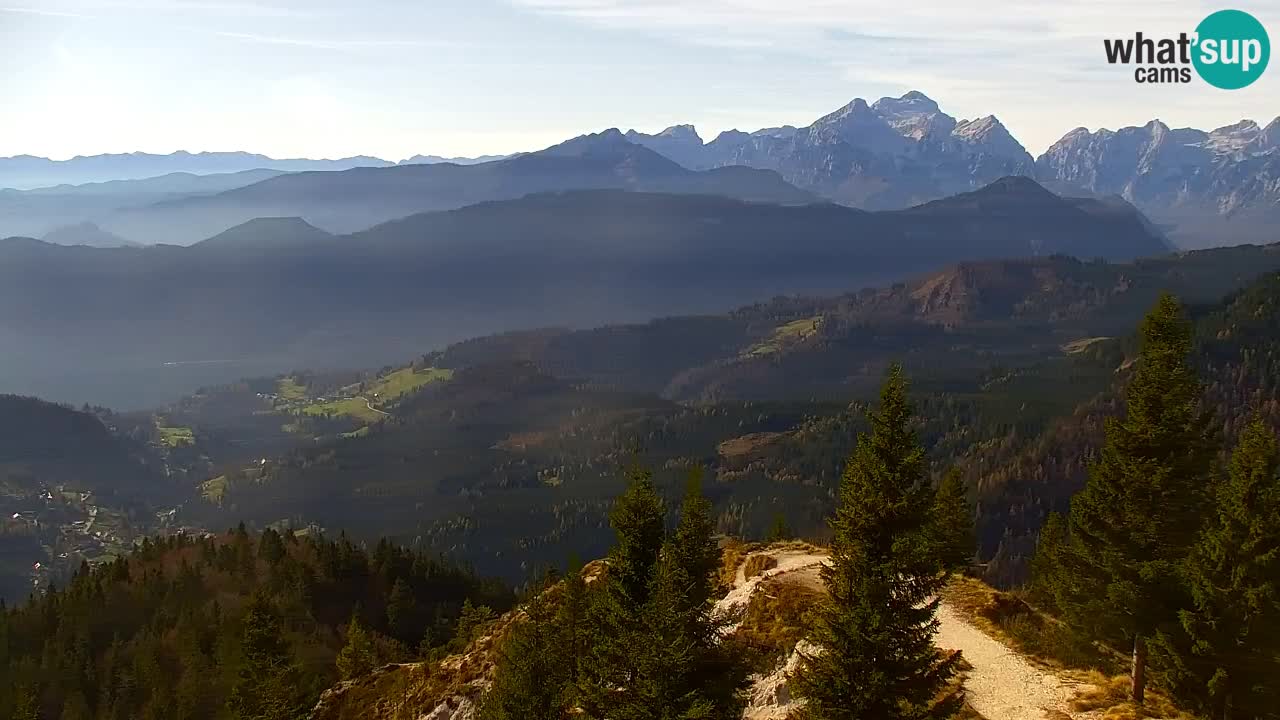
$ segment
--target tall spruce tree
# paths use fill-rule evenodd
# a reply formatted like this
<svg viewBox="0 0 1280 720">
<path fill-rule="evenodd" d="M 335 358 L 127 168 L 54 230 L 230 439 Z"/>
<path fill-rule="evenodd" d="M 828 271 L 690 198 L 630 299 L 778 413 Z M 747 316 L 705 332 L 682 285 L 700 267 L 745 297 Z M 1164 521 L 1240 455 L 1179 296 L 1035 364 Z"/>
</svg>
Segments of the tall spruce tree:
<svg viewBox="0 0 1280 720">
<path fill-rule="evenodd" d="M 686 608 L 693 610 L 705 609 L 715 589 L 711 578 L 720 565 L 721 554 L 714 538 L 715 524 L 712 515 L 712 505 L 702 492 L 702 470 L 700 468 L 690 473 L 681 507 L 679 520 L 670 545 L 673 560 L 683 572 L 689 585 L 689 591 L 685 595 Z"/>
<path fill-rule="evenodd" d="M 701 491 L 701 471 L 696 471 L 690 476 L 675 532 L 662 550 L 643 619 L 647 634 L 641 655 L 639 703 L 637 717 L 676 720 L 697 718 L 729 720 L 741 717 L 743 703 L 742 694 L 748 672 L 732 651 L 718 643 L 725 619 L 714 615 L 715 576 L 720 564 L 720 552 L 714 540 L 710 504 Z"/>
<path fill-rule="evenodd" d="M 643 618 L 653 584 L 654 572 L 665 537 L 665 506 L 647 471 L 636 469 L 630 472 L 628 487 L 616 503 L 610 518 L 618 539 L 607 556 L 607 569 L 597 588 L 592 589 L 587 621 L 593 640 L 582 663 L 578 694 L 582 707 L 589 717 L 622 719 L 617 709 L 634 705 L 640 669 L 639 649 L 643 649 L 647 630 Z"/>
<path fill-rule="evenodd" d="M 939 557 L 944 567 L 951 571 L 959 571 L 968 568 L 976 553 L 977 543 L 974 525 L 974 512 L 958 468 L 952 468 L 943 477 L 933 497 L 933 524 Z"/>
<path fill-rule="evenodd" d="M 1188 559 L 1186 575 L 1193 604 L 1180 615 L 1186 639 L 1163 634 L 1159 650 L 1172 661 L 1180 697 L 1214 720 L 1273 717 L 1280 704 L 1280 481 L 1280 453 L 1275 435 L 1258 419 L 1247 427 L 1232 455 L 1228 477 L 1215 486 L 1215 510 Z"/>
<path fill-rule="evenodd" d="M 376 652 L 370 632 L 360 622 L 358 612 L 353 614 L 347 628 L 347 642 L 336 658 L 336 665 L 343 680 L 355 679 L 372 672 L 376 664 Z"/>
<path fill-rule="evenodd" d="M 556 619 L 556 623 L 570 676 L 570 682 L 575 688 L 582 678 L 581 670 L 585 661 L 587 649 L 592 641 L 587 621 L 589 596 L 580 561 L 575 557 L 570 560 L 562 585 L 560 601 Z"/>
<path fill-rule="evenodd" d="M 237 681 L 227 702 L 232 717 L 238 720 L 295 720 L 303 714 L 305 689 L 302 685 L 300 670 L 293 657 L 290 646 L 284 635 L 278 614 L 264 596 L 256 594 L 251 601 L 245 618 L 241 645 L 242 659 Z"/>
<path fill-rule="evenodd" d="M 932 491 L 925 482 L 924 454 L 912 428 L 912 408 L 907 397 L 908 386 L 901 367 L 894 365 L 882 389 L 879 407 L 870 414 L 871 434 L 862 434 L 842 476 L 837 514 L 831 523 L 834 532 L 830 564 L 821 571 L 828 594 L 817 612 L 811 638 L 819 650 L 803 656 L 792 684 L 796 693 L 807 701 L 802 716 L 808 720 L 917 720 L 948 718 L 958 710 L 963 700 L 959 691 L 946 691 L 959 666 L 959 652 L 943 656 L 935 647 L 937 595 L 945 581 L 931 526 Z"/>
<path fill-rule="evenodd" d="M 1051 608 L 1057 608 L 1056 598 L 1060 591 L 1059 586 L 1062 581 L 1060 574 L 1062 567 L 1061 553 L 1068 540 L 1068 530 L 1067 521 L 1061 513 L 1050 512 L 1038 534 L 1035 552 L 1030 563 L 1029 591 L 1034 601 Z"/>
<path fill-rule="evenodd" d="M 1107 422 L 1105 445 L 1090 472 L 1085 488 L 1072 499 L 1069 528 L 1070 542 L 1059 554 L 1071 583 L 1059 583 L 1057 603 L 1075 625 L 1097 634 L 1122 639 L 1132 645 L 1132 700 L 1142 703 L 1146 683 L 1147 643 L 1161 627 L 1176 623 L 1183 591 L 1179 571 L 1197 534 L 1204 506 L 1206 477 L 1214 452 L 1207 414 L 1199 409 L 1201 387 L 1189 360 L 1192 332 L 1177 300 L 1165 293 L 1142 323 L 1140 356 L 1126 395 L 1126 415 Z"/>
<path fill-rule="evenodd" d="M 494 683 L 482 704 L 480 720 L 560 720 L 570 716 L 574 695 L 571 690 L 574 671 L 569 648 L 564 644 L 556 613 L 549 600 L 543 593 L 535 593 L 524 609 L 525 617 L 511 626 L 499 649 Z"/>
</svg>

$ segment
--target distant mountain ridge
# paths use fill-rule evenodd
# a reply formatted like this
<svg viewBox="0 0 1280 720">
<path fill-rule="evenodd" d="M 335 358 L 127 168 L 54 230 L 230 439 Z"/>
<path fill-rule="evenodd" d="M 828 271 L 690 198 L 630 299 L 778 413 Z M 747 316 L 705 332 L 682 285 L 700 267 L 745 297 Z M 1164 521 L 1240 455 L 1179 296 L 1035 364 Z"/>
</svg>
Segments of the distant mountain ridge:
<svg viewBox="0 0 1280 720">
<path fill-rule="evenodd" d="M 302 158 L 280 159 L 250 152 L 197 152 L 178 151 L 167 155 L 141 152 L 79 156 L 66 160 L 58 160 L 28 155 L 0 158 L 0 188 L 27 190 L 62 185 L 77 185 L 123 180 L 137 180 L 175 173 L 202 175 L 232 173 L 253 170 L 273 170 L 287 172 L 326 170 L 342 170 L 358 167 L 389 167 L 398 163 L 371 156 L 357 156 L 334 159 L 316 159 Z M 480 158 L 443 158 L 431 155 L 417 155 L 400 164 L 415 164 L 445 162 L 468 164 L 498 159 L 499 155 Z"/>
<path fill-rule="evenodd" d="M 675 163 L 620 139 L 621 133 L 601 144 L 589 139 L 559 150 L 567 155 L 526 155 L 511 162 L 534 177 L 550 167 L 596 168 L 585 177 L 651 178 L 604 189 L 546 192 L 406 217 L 355 234 L 332 237 L 298 218 L 261 219 L 196 245 L 114 249 L 57 246 L 17 237 L 0 243 L 0 375 L 13 390 L 126 407 L 165 402 L 151 368 L 189 364 L 210 371 L 204 383 L 240 378 L 247 364 L 265 368 L 377 366 L 483 333 L 555 325 L 583 327 L 679 314 L 716 312 L 779 295 L 829 293 L 898 279 L 963 260 L 1057 254 L 1118 260 L 1163 253 L 1168 248 L 1132 207 L 1056 197 L 1025 177 L 903 212 L 867 212 L 828 203 L 764 203 L 696 193 L 705 174 L 782 182 L 774 174 L 732 167 L 701 174 L 679 168 L 662 182 L 671 193 L 643 192 L 653 179 L 649 161 L 662 168 Z M 93 383 L 107 397 L 69 394 L 92 356 L 92 372 L 135 379 Z M 616 144 L 629 153 L 621 167 L 606 149 Z M 418 172 L 433 165 L 362 172 Z"/>
<path fill-rule="evenodd" d="M 423 212 L 455 209 L 482 202 L 518 198 L 532 193 L 602 189 L 620 189 L 646 192 L 717 195 L 753 201 L 793 204 L 815 202 L 821 198 L 790 185 L 772 171 L 738 167 L 693 171 L 647 148 L 628 142 L 617 129 L 579 137 L 546 149 L 491 162 L 468 165 L 446 163 L 354 168 L 346 171 L 290 173 L 213 195 L 186 197 L 138 208 L 123 209 L 101 223 L 103 227 L 133 241 L 187 245 L 258 217 L 299 217 L 326 231 L 336 233 L 358 232 L 379 224 Z"/>
<path fill-rule="evenodd" d="M 860 97 L 802 129 L 788 126 L 747 133 L 729 130 L 704 145 L 692 126 L 676 126 L 654 136 L 631 131 L 626 137 L 695 168 L 743 165 L 776 170 L 789 182 L 839 202 L 866 209 L 896 209 L 984 186 L 1003 176 L 1033 174 L 1035 161 L 994 116 L 959 122 L 921 92 L 911 91 L 898 98 L 885 97 L 870 105 Z"/>
<path fill-rule="evenodd" d="M 1092 132 L 1083 127 L 1071 131 L 1035 160 L 995 116 L 957 121 L 921 92 L 911 91 L 897 98 L 885 97 L 871 104 L 860 98 L 802 128 L 787 126 L 753 132 L 727 131 L 705 144 L 692 125 L 676 125 L 652 136 L 632 130 L 627 137 L 694 169 L 736 164 L 776 170 L 790 183 L 844 204 L 867 209 L 898 209 L 983 186 L 1002 176 L 1026 175 L 1064 194 L 1122 197 L 1168 228 L 1180 247 L 1199 247 L 1247 242 L 1276 242 L 1280 235 L 1280 117 L 1263 126 L 1249 119 L 1210 131 L 1171 128 L 1156 119 L 1143 126 Z"/>
</svg>

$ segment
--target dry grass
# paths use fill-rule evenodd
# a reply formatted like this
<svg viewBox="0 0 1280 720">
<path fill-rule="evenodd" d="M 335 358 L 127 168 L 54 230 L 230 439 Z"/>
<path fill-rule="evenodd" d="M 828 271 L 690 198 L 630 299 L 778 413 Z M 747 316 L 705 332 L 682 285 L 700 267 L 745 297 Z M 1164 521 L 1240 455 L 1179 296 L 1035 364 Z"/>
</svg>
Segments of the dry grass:
<svg viewBox="0 0 1280 720">
<path fill-rule="evenodd" d="M 741 624 L 734 636 L 734 642 L 740 644 L 757 669 L 769 668 L 788 655 L 809 631 L 811 612 L 822 599 L 823 594 L 801 584 L 771 578 L 761 585 L 750 601 Z"/>
<path fill-rule="evenodd" d="M 722 545 L 722 561 L 719 576 L 719 583 L 721 587 L 728 588 L 734 585 L 738 568 L 746 557 L 756 546 L 735 538 L 727 538 Z"/>
<path fill-rule="evenodd" d="M 959 576 L 953 580 L 943 592 L 944 598 L 965 618 L 988 634 L 1010 645 L 1029 658 L 1051 667 L 1084 670 L 1097 670 L 1112 673 L 1119 672 L 1123 666 L 1123 660 L 1110 651 L 1077 635 L 1059 621 L 1036 610 L 1016 594 L 996 591 L 978 580 Z"/>
<path fill-rule="evenodd" d="M 1139 706 L 1130 701 L 1130 678 L 1125 675 L 1109 676 L 1097 671 L 1078 674 L 1077 679 L 1086 686 L 1072 701 L 1072 709 L 1081 712 L 1101 711 L 1101 720 L 1138 720 L 1144 718 L 1191 718 L 1179 710 L 1161 693 L 1149 687 L 1146 692 L 1145 704 Z"/>
<path fill-rule="evenodd" d="M 767 555 L 751 555 L 747 559 L 743 569 L 745 577 L 749 579 L 761 575 L 765 572 L 777 566 L 777 562 L 774 557 Z"/>
<path fill-rule="evenodd" d="M 718 453 L 725 458 L 734 458 L 753 455 L 772 444 L 785 435 L 783 433 L 773 432 L 757 432 L 723 441 L 717 447 Z"/>
</svg>

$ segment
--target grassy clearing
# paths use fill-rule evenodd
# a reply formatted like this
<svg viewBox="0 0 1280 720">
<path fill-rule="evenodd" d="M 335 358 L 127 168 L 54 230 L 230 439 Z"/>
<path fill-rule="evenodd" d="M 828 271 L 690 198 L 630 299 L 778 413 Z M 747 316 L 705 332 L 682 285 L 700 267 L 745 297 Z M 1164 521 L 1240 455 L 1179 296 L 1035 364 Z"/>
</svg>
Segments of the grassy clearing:
<svg viewBox="0 0 1280 720">
<path fill-rule="evenodd" d="M 219 504 L 221 503 L 226 491 L 228 483 L 228 479 L 224 474 L 206 481 L 201 486 L 201 491 L 204 498 L 211 502 Z"/>
<path fill-rule="evenodd" d="M 378 379 L 367 391 L 367 395 L 377 403 L 393 400 L 433 382 L 449 381 L 452 377 L 453 371 L 449 369 L 427 368 L 417 371 L 410 367 L 406 367 L 392 372 Z"/>
<path fill-rule="evenodd" d="M 720 455 L 727 458 L 745 457 L 756 453 L 772 444 L 780 438 L 784 437 L 784 433 L 772 432 L 757 432 L 723 441 L 717 446 L 717 450 Z"/>
<path fill-rule="evenodd" d="M 1123 658 L 1109 650 L 1078 636 L 1058 620 L 1036 610 L 1015 594 L 1000 592 L 973 578 L 960 577 L 954 579 L 943 592 L 944 599 L 970 622 L 988 634 L 1006 643 L 1031 659 L 1053 668 L 1103 672 L 1113 674 L 1123 671 Z"/>
<path fill-rule="evenodd" d="M 185 427 L 175 427 L 165 426 L 157 422 L 156 426 L 161 438 L 161 442 L 167 446 L 173 448 L 189 446 L 194 445 L 195 441 L 193 429 Z"/>
<path fill-rule="evenodd" d="M 303 408 L 302 413 L 313 416 L 348 416 L 366 422 L 375 422 L 384 416 L 375 410 L 370 409 L 368 402 L 360 397 L 334 400 L 321 403 L 314 403 Z"/>
<path fill-rule="evenodd" d="M 820 327 L 823 317 L 819 315 L 790 322 L 776 328 L 770 338 L 754 345 L 747 349 L 743 354 L 748 357 L 763 356 L 777 353 L 787 345 L 803 340 L 815 334 Z"/>
<path fill-rule="evenodd" d="M 1067 343 L 1062 346 L 1062 350 L 1068 354 L 1077 354 L 1086 350 L 1094 344 L 1113 339 L 1109 337 L 1093 337 L 1080 339 Z"/>
<path fill-rule="evenodd" d="M 301 402 L 307 400 L 308 396 L 307 390 L 305 386 L 297 382 L 296 378 L 289 376 L 278 381 L 277 390 L 277 394 L 280 400 L 287 402 Z"/>
</svg>

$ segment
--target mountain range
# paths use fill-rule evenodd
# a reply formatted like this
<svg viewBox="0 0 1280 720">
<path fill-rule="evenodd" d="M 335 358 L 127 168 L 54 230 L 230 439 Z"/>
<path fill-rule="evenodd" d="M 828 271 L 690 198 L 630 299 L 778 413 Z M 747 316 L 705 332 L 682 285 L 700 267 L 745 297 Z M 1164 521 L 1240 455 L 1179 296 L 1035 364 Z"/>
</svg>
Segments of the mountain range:
<svg viewBox="0 0 1280 720">
<path fill-rule="evenodd" d="M 370 156 L 357 156 L 338 159 L 279 159 L 249 152 L 198 152 L 178 151 L 170 154 L 130 153 L 79 156 L 66 160 L 58 160 L 28 155 L 0 158 L 0 189 L 35 189 L 61 185 L 75 185 L 123 180 L 136 180 L 177 173 L 200 175 L 233 173 L 251 170 L 273 170 L 283 172 L 349 169 L 355 167 L 385 167 L 400 164 L 450 163 L 469 164 L 497 159 L 503 156 L 487 156 L 479 158 L 448 158 L 432 155 L 417 155 L 398 163 Z"/>
<path fill-rule="evenodd" d="M 898 209 L 984 185 L 1003 175 L 1025 175 L 1066 194 L 1119 195 L 1165 226 L 1174 242 L 1185 248 L 1278 240 L 1274 227 L 1280 216 L 1280 117 L 1263 127 L 1249 120 L 1212 130 L 1172 129 L 1157 120 L 1116 131 L 1075 128 L 1035 160 L 995 116 L 961 121 L 941 111 L 937 103 L 916 90 L 897 98 L 886 97 L 870 104 L 861 98 L 803 128 L 787 126 L 751 132 L 727 131 L 705 144 L 692 125 L 677 125 L 652 136 L 629 130 L 627 137 L 693 169 L 739 164 L 778 171 L 786 181 L 838 202 L 866 209 Z"/>
<path fill-rule="evenodd" d="M 130 243 L 190 244 L 257 217 L 299 217 L 331 233 L 349 233 L 412 214 L 545 191 L 613 188 L 663 192 L 693 192 L 778 202 L 823 199 L 862 209 L 899 209 L 979 188 L 1008 175 L 1025 175 L 1064 195 L 1118 196 L 1140 208 L 1179 248 L 1275 241 L 1280 204 L 1280 117 L 1264 127 L 1250 120 L 1209 131 L 1170 128 L 1157 120 L 1118 131 L 1076 128 L 1035 159 L 994 115 L 964 121 L 949 115 L 920 91 L 869 102 L 859 98 L 805 127 L 783 126 L 750 132 L 728 131 L 705 143 L 692 125 L 676 125 L 656 134 L 611 130 L 577 138 L 545 150 L 510 157 L 446 158 L 419 155 L 397 165 L 373 157 L 334 161 L 280 160 L 244 153 L 96 156 L 57 163 L 34 158 L 0 159 L 0 178 L 50 167 L 87 176 L 129 177 L 181 167 L 186 174 L 75 187 L 59 186 L 28 192 L 0 191 L 0 235 L 40 236 L 88 221 Z"/>
<path fill-rule="evenodd" d="M 621 189 L 645 192 L 717 195 L 747 200 L 791 204 L 818 201 L 819 197 L 789 185 L 774 172 L 743 167 L 690 170 L 651 150 L 629 142 L 616 130 L 580 137 L 538 152 L 475 165 L 437 164 L 351 169 L 346 171 L 293 173 L 211 195 L 189 196 L 139 207 L 123 208 L 98 223 L 106 229 L 134 241 L 186 245 L 258 217 L 299 217 L 331 233 L 350 233 L 421 212 L 455 209 L 486 201 L 512 199 L 539 192 L 602 189 Z"/>
<path fill-rule="evenodd" d="M 125 407 L 154 405 L 174 396 L 162 368 L 191 366 L 228 379 L 247 374 L 246 363 L 258 368 L 375 366 L 460 339 L 497 331 L 556 325 L 583 327 L 669 315 L 720 311 L 776 295 L 830 293 L 896 280 L 962 260 L 1060 254 L 1121 261 L 1166 252 L 1169 246 L 1130 205 L 1059 197 L 1026 178 L 1010 177 L 980 190 L 901 211 L 866 212 L 829 203 L 775 204 L 708 195 L 606 190 L 557 191 L 410 216 L 350 235 L 333 236 L 299 218 L 259 219 L 195 245 L 107 249 L 59 246 L 19 237 L 0 242 L 0 336 L 8 350 L 1 360 L 5 389 Z M 706 177 L 725 176 L 747 190 L 798 192 L 770 173 L 740 168 L 698 172 L 686 170 L 623 139 L 605 140 L 626 151 L 624 183 L 697 191 Z M 530 172 L 515 177 L 542 180 L 546 168 L 586 167 L 584 178 L 619 178 L 617 160 L 561 148 L 560 154 L 535 155 L 479 166 L 421 166 L 396 169 L 408 173 L 437 168 L 490 173 L 508 161 Z M 663 183 L 644 181 L 642 161 L 654 161 Z M 340 185 L 322 199 L 340 204 Z"/>
</svg>

